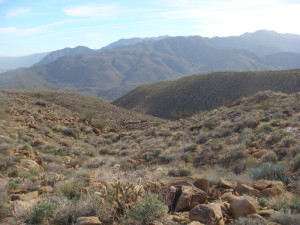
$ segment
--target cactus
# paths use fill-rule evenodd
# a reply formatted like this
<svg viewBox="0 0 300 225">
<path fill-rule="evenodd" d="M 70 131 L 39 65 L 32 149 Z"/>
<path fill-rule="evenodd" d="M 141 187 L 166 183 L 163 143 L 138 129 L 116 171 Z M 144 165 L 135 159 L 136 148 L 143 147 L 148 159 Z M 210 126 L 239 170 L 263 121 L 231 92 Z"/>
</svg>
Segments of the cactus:
<svg viewBox="0 0 300 225">
<path fill-rule="evenodd" d="M 150 192 L 157 194 L 160 194 L 161 192 L 161 184 L 157 182 L 154 182 L 150 180 L 148 180 L 147 185 L 147 191 Z"/>
</svg>

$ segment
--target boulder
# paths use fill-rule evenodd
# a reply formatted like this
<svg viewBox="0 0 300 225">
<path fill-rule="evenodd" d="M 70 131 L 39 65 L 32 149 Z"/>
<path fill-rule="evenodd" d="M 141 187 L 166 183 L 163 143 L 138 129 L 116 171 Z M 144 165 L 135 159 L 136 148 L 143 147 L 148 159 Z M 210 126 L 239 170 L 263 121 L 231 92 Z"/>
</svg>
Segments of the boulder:
<svg viewBox="0 0 300 225">
<path fill-rule="evenodd" d="M 101 223 L 98 218 L 99 217 L 78 217 L 76 221 L 76 224 L 74 225 L 101 225 Z"/>
<path fill-rule="evenodd" d="M 232 214 L 235 217 L 233 218 L 245 217 L 251 214 L 257 213 L 256 212 L 256 208 L 254 204 L 248 200 L 244 198 L 240 198 L 240 199 L 235 200 L 231 202 L 230 207 L 229 209 Z"/>
<path fill-rule="evenodd" d="M 172 186 L 171 186 L 167 188 L 165 199 L 165 203 L 169 208 L 169 209 L 173 210 L 173 202 L 174 202 L 177 190 L 176 187 Z"/>
<path fill-rule="evenodd" d="M 191 201 L 191 197 L 193 190 L 193 188 L 189 186 L 184 186 L 180 188 L 182 189 L 182 191 L 179 198 L 174 210 L 178 212 L 183 211 L 189 210 Z"/>
<path fill-rule="evenodd" d="M 18 200 L 25 201 L 29 201 L 35 199 L 37 199 L 38 195 L 38 191 L 32 191 L 34 192 L 30 192 L 26 194 L 15 194 L 11 196 L 11 200 L 14 201 Z"/>
<path fill-rule="evenodd" d="M 220 178 L 217 184 L 218 187 L 227 188 L 234 188 L 236 185 L 230 182 L 225 180 L 222 178 Z"/>
<path fill-rule="evenodd" d="M 197 179 L 194 183 L 194 187 L 195 186 L 200 189 L 207 193 L 208 195 L 209 189 L 209 182 L 208 180 L 204 178 L 199 178 L 201 179 Z"/>
<path fill-rule="evenodd" d="M 54 189 L 50 186 L 41 186 L 43 187 L 39 187 L 38 190 L 39 193 L 46 193 L 54 191 L 52 190 Z"/>
<path fill-rule="evenodd" d="M 236 188 L 234 188 L 234 191 L 241 195 L 244 194 L 253 195 L 251 196 L 259 197 L 261 195 L 260 191 L 249 186 L 245 184 L 238 184 Z"/>
<path fill-rule="evenodd" d="M 272 182 L 267 180 L 261 179 L 262 180 L 258 180 L 254 182 L 253 182 L 252 186 L 256 189 L 261 190 L 265 189 L 271 186 L 272 184 Z"/>
<path fill-rule="evenodd" d="M 282 194 L 282 190 L 277 186 L 269 188 L 267 188 L 261 191 L 261 193 L 263 197 L 271 197 L 278 196 Z"/>
<path fill-rule="evenodd" d="M 221 208 L 219 204 L 217 203 L 212 203 L 208 204 L 201 204 L 193 208 L 190 212 L 189 217 L 191 221 L 198 221 L 207 225 L 217 225 L 222 221 L 223 217 Z"/>
<path fill-rule="evenodd" d="M 225 200 L 229 202 L 231 202 L 240 198 L 239 196 L 233 195 L 233 193 L 231 192 L 226 192 L 228 193 L 224 193 L 221 197 L 221 199 Z"/>
<path fill-rule="evenodd" d="M 39 170 L 43 169 L 37 162 L 31 159 L 21 159 L 20 162 L 20 166 L 24 168 L 31 169 L 35 169 Z"/>
<path fill-rule="evenodd" d="M 265 209 L 267 210 L 262 210 L 257 213 L 261 216 L 268 217 L 269 217 L 274 214 L 275 211 L 272 209 Z"/>
</svg>

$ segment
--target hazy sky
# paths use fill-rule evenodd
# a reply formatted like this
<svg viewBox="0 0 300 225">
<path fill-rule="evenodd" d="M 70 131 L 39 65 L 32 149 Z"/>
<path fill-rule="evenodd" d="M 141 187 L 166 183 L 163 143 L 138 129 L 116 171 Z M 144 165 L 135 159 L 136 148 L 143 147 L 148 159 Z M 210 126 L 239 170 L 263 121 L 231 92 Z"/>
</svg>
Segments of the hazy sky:
<svg viewBox="0 0 300 225">
<path fill-rule="evenodd" d="M 56 50 L 66 47 L 74 47 L 81 45 L 97 49 L 122 38 L 141 37 L 151 37 L 164 35 L 177 36 L 181 35 L 220 36 L 239 35 L 245 32 L 251 32 L 261 29 L 274 30 L 281 33 L 293 33 L 300 34 L 300 0 L 153 0 L 149 1 L 133 0 L 98 1 L 80 0 L 0 0 L 0 56 L 15 56 Z"/>
</svg>

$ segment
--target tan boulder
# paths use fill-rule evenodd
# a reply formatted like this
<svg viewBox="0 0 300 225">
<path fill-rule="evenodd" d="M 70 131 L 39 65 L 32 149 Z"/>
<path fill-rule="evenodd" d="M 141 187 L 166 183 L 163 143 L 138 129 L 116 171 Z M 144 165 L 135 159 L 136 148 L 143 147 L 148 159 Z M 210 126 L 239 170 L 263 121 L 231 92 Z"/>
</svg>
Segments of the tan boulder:
<svg viewBox="0 0 300 225">
<path fill-rule="evenodd" d="M 183 187 L 182 188 L 182 193 L 181 193 L 177 203 L 174 210 L 178 212 L 183 211 L 185 211 L 189 209 L 190 207 L 192 191 L 193 191 L 193 188 L 189 186 L 185 186 Z"/>
<path fill-rule="evenodd" d="M 193 221 L 187 224 L 188 225 L 203 225 L 205 224 L 198 222 L 200 221 Z"/>
<path fill-rule="evenodd" d="M 209 189 L 209 182 L 208 180 L 204 178 L 199 178 L 201 179 L 197 179 L 194 183 L 194 187 L 195 186 L 200 189 L 207 193 L 208 195 Z"/>
<path fill-rule="evenodd" d="M 254 182 L 253 182 L 252 186 L 256 189 L 261 190 L 265 189 L 271 186 L 272 184 L 272 182 L 268 180 L 260 179 L 262 180 L 258 180 Z"/>
<path fill-rule="evenodd" d="M 209 204 L 201 204 L 193 208 L 190 212 L 189 217 L 191 221 L 198 221 L 207 225 L 219 225 L 223 218 L 221 207 L 218 203 L 211 203 Z"/>
<path fill-rule="evenodd" d="M 225 180 L 222 178 L 220 178 L 217 184 L 218 187 L 227 188 L 232 188 L 236 187 L 236 185 L 230 182 Z"/>
<path fill-rule="evenodd" d="M 238 184 L 236 188 L 234 188 L 234 191 L 240 194 L 240 195 L 244 194 L 253 195 L 251 196 L 259 197 L 261 195 L 260 191 L 249 186 L 245 184 Z"/>
<path fill-rule="evenodd" d="M 267 210 L 262 210 L 257 213 L 261 216 L 269 217 L 274 214 L 275 211 L 272 209 L 265 209 Z"/>
<path fill-rule="evenodd" d="M 244 198 L 240 198 L 240 199 L 235 200 L 231 202 L 229 210 L 233 214 L 234 218 L 244 217 L 249 215 L 252 214 L 256 213 L 256 208 L 254 204 L 248 200 Z"/>
<path fill-rule="evenodd" d="M 14 201 L 18 200 L 23 201 L 29 201 L 37 198 L 38 196 L 38 191 L 32 191 L 34 192 L 30 192 L 26 194 L 15 194 L 11 196 L 11 200 Z"/>
<path fill-rule="evenodd" d="M 239 196 L 233 195 L 233 193 L 231 192 L 228 192 L 224 193 L 221 197 L 221 199 L 231 202 L 240 198 Z"/>
<path fill-rule="evenodd" d="M 171 186 L 167 188 L 165 199 L 165 203 L 171 210 L 175 210 L 171 207 L 173 207 L 173 202 L 174 202 L 177 190 L 176 187 L 172 186 Z"/>
<path fill-rule="evenodd" d="M 21 159 L 20 162 L 20 166 L 24 168 L 31 169 L 36 169 L 40 170 L 43 169 L 37 162 L 31 159 Z"/>
<path fill-rule="evenodd" d="M 53 191 L 53 188 L 50 186 L 45 186 L 38 188 L 38 192 L 41 193 L 48 193 Z"/>
<path fill-rule="evenodd" d="M 278 186 L 274 186 L 276 187 L 267 188 L 261 191 L 262 196 L 267 197 L 271 197 L 278 196 L 282 194 L 282 192 L 281 188 L 278 187 Z"/>
<path fill-rule="evenodd" d="M 101 225 L 101 223 L 98 218 L 99 217 L 78 217 L 76 221 L 76 224 L 74 225 Z"/>
</svg>

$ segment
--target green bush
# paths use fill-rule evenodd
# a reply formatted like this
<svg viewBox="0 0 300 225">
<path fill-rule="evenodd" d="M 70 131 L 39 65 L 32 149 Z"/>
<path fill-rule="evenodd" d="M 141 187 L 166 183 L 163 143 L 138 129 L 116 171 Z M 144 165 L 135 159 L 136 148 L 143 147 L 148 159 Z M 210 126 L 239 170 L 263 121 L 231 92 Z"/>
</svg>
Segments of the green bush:
<svg viewBox="0 0 300 225">
<path fill-rule="evenodd" d="M 272 131 L 273 129 L 271 125 L 269 124 L 266 124 L 262 125 L 262 126 L 258 128 L 258 132 L 261 133 L 268 133 Z"/>
<path fill-rule="evenodd" d="M 33 211 L 33 215 L 32 219 L 33 223 L 39 223 L 46 222 L 48 225 L 48 220 L 53 216 L 57 208 L 57 205 L 53 203 L 45 202 L 38 202 L 34 207 Z"/>
<path fill-rule="evenodd" d="M 131 208 L 125 211 L 124 220 L 129 219 L 137 221 L 141 224 L 146 224 L 158 218 L 163 216 L 167 214 L 168 207 L 160 201 L 158 200 L 158 196 L 155 194 L 151 193 L 147 193 L 145 197 L 142 201 L 135 205 Z"/>
<path fill-rule="evenodd" d="M 228 166 L 232 164 L 235 161 L 239 159 L 240 159 L 244 158 L 245 154 L 244 152 L 245 150 L 245 146 L 243 145 L 239 145 L 239 146 L 232 148 L 230 152 L 221 159 L 221 163 L 224 165 Z"/>
<path fill-rule="evenodd" d="M 275 164 L 267 162 L 262 164 L 252 172 L 253 177 L 257 180 L 261 179 L 280 180 L 286 183 L 288 182 L 288 178 L 286 174 L 287 170 L 287 169 L 286 165 L 281 163 L 279 164 Z"/>
<path fill-rule="evenodd" d="M 294 171 L 297 171 L 300 167 L 300 154 L 297 154 L 297 155 L 294 159 L 293 167 Z"/>
<path fill-rule="evenodd" d="M 296 140 L 293 138 L 285 138 L 281 140 L 281 146 L 283 147 L 287 147 L 288 148 L 294 146 L 296 144 Z"/>
<path fill-rule="evenodd" d="M 61 187 L 60 189 L 64 196 L 68 198 L 68 199 L 72 199 L 77 200 L 82 196 L 82 192 L 80 192 L 80 190 L 83 185 L 83 184 L 75 182 L 73 183 L 64 183 Z"/>
<path fill-rule="evenodd" d="M 189 169 L 179 168 L 180 169 L 175 170 L 177 169 L 170 170 L 168 173 L 169 176 L 179 177 L 183 177 L 191 175 L 191 171 Z"/>
</svg>

